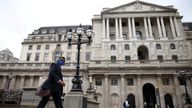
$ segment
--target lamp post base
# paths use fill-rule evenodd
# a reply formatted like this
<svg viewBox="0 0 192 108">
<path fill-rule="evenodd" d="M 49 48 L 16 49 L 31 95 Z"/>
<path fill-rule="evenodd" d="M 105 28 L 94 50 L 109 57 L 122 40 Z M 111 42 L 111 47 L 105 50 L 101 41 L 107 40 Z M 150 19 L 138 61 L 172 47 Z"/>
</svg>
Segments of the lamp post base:
<svg viewBox="0 0 192 108">
<path fill-rule="evenodd" d="M 81 85 L 82 81 L 80 78 L 80 77 L 75 76 L 72 81 L 73 85 L 71 91 L 72 92 L 83 92 L 82 89 Z"/>
</svg>

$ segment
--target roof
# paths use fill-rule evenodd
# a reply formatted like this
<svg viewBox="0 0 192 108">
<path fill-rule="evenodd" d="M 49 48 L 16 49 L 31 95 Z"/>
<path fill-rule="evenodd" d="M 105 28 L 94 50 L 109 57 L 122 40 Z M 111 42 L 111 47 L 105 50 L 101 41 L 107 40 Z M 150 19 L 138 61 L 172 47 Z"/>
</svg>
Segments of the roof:
<svg viewBox="0 0 192 108">
<path fill-rule="evenodd" d="M 182 23 L 183 25 L 184 31 L 192 31 L 192 22 L 184 22 Z"/>
</svg>

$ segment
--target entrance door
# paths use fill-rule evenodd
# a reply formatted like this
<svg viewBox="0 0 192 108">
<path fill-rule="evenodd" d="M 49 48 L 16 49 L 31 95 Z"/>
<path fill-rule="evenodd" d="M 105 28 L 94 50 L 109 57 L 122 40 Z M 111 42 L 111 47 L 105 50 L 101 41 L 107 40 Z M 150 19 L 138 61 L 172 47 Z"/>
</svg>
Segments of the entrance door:
<svg viewBox="0 0 192 108">
<path fill-rule="evenodd" d="M 143 88 L 143 96 L 144 104 L 144 108 L 154 108 L 156 103 L 156 99 L 155 90 L 154 86 L 151 84 L 148 83 L 144 85 Z"/>
<path fill-rule="evenodd" d="M 146 46 L 143 45 L 139 47 L 137 51 L 138 55 L 138 60 L 148 60 L 149 56 L 148 54 L 148 50 Z"/>
<path fill-rule="evenodd" d="M 165 101 L 165 108 L 174 108 L 172 97 L 170 94 L 166 94 L 164 97 Z"/>
</svg>

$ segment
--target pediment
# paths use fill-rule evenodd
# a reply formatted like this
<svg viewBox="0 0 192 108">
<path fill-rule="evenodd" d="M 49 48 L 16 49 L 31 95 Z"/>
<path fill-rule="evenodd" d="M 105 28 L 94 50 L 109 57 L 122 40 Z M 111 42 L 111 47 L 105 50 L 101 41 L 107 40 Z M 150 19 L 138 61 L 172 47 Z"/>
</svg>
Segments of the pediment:
<svg viewBox="0 0 192 108">
<path fill-rule="evenodd" d="M 143 12 L 156 11 L 158 12 L 163 11 L 161 12 L 170 11 L 168 12 L 172 11 L 175 12 L 178 10 L 174 8 L 169 6 L 162 6 L 158 5 L 145 2 L 141 1 L 136 1 L 126 4 L 113 8 L 109 8 L 101 12 L 104 13 L 112 13 L 127 12 Z"/>
</svg>

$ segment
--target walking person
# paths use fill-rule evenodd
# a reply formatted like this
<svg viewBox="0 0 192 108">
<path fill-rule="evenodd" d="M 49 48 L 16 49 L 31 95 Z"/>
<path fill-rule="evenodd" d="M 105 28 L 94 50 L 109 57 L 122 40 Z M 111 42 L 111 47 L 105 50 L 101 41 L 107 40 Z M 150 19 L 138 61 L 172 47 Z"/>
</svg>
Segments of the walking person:
<svg viewBox="0 0 192 108">
<path fill-rule="evenodd" d="M 125 108 L 129 108 L 130 107 L 128 99 L 128 97 L 123 104 L 123 107 Z"/>
<path fill-rule="evenodd" d="M 38 108 L 44 108 L 46 105 L 51 95 L 53 98 L 53 100 L 56 108 L 63 108 L 62 103 L 61 97 L 63 93 L 63 86 L 65 86 L 65 82 L 64 84 L 61 70 L 61 66 L 65 64 L 65 58 L 63 57 L 59 57 L 59 59 L 55 62 L 57 63 L 52 63 L 50 66 L 49 73 L 47 81 L 48 85 L 47 83 L 46 86 L 49 86 L 50 90 L 50 95 L 46 96 L 43 96 L 37 107 Z"/>
</svg>

